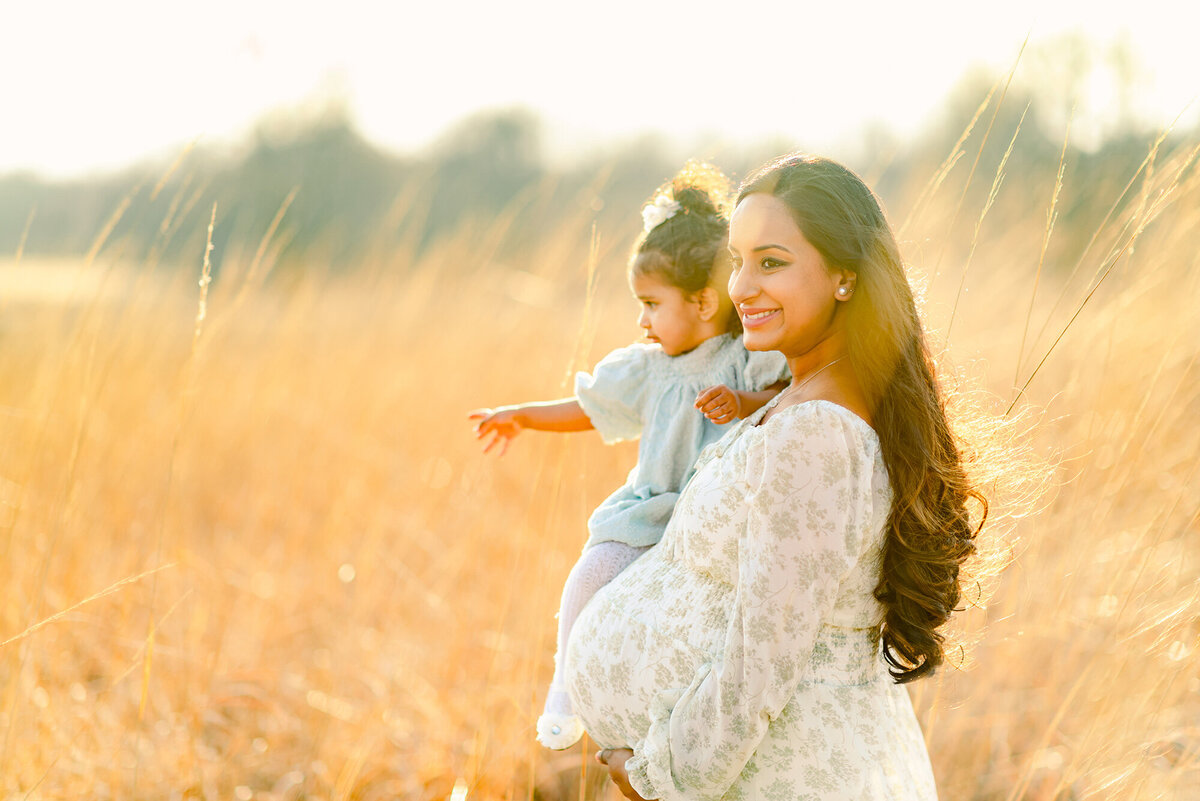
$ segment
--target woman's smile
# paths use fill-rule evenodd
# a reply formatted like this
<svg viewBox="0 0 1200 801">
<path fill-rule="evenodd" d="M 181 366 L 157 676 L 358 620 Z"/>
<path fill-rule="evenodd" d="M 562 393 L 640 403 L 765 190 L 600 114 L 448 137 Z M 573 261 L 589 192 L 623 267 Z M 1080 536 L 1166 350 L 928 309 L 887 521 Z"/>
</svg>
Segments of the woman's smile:
<svg viewBox="0 0 1200 801">
<path fill-rule="evenodd" d="M 757 328 L 762 326 L 775 317 L 780 313 L 780 309 L 748 309 L 742 308 L 739 311 L 744 328 Z"/>
</svg>

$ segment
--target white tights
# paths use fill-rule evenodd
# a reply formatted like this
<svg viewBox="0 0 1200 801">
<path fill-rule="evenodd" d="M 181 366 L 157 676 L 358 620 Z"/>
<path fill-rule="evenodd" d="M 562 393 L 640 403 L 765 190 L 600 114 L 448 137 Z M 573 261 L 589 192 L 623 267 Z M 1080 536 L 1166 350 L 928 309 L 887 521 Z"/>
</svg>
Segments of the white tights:
<svg viewBox="0 0 1200 801">
<path fill-rule="evenodd" d="M 563 663 L 565 659 L 565 649 L 571 630 L 581 610 L 597 591 L 609 582 L 650 547 L 635 547 L 622 543 L 609 541 L 597 543 L 585 549 L 571 571 L 565 583 L 561 599 L 554 674 L 545 707 L 545 714 L 571 714 L 573 710 L 563 682 Z"/>
</svg>

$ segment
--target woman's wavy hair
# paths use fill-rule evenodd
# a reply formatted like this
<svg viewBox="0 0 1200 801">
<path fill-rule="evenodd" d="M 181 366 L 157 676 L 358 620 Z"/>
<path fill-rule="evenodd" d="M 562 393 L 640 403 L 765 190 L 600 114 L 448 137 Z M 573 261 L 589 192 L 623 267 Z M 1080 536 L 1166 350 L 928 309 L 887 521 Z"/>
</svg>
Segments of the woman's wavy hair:
<svg viewBox="0 0 1200 801">
<path fill-rule="evenodd" d="M 741 334 L 740 318 L 733 313 L 727 286 L 730 269 L 728 238 L 732 184 L 718 168 L 704 162 L 689 161 L 673 178 L 658 189 L 645 205 L 652 205 L 661 195 L 678 203 L 680 208 L 676 213 L 640 236 L 635 244 L 629 267 L 631 275 L 653 276 L 693 296 L 708 287 L 716 289 L 728 314 L 728 331 L 734 335 Z"/>
<path fill-rule="evenodd" d="M 886 607 L 882 633 L 884 655 L 896 683 L 905 683 L 927 675 L 944 661 L 943 636 L 938 630 L 960 603 L 960 567 L 975 552 L 975 539 L 987 514 L 987 500 L 969 479 L 949 423 L 914 296 L 901 260 L 898 245 L 877 198 L 856 174 L 832 160 L 792 154 L 764 166 L 743 183 L 736 202 L 751 194 L 771 194 L 787 205 L 805 238 L 819 251 L 828 268 L 839 268 L 856 273 L 854 293 L 844 308 L 848 355 L 868 403 L 893 492 L 884 546 L 881 578 L 874 595 Z M 971 504 L 977 504 L 978 523 L 972 523 Z"/>
</svg>

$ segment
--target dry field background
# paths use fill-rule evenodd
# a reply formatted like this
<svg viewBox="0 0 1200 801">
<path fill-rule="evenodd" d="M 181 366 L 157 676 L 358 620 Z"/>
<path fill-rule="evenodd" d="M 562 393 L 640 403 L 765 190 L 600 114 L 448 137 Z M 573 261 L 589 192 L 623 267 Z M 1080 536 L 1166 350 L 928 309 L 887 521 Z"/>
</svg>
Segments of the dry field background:
<svg viewBox="0 0 1200 801">
<path fill-rule="evenodd" d="M 501 461 L 481 456 L 465 416 L 473 407 L 566 395 L 569 375 L 636 336 L 622 271 L 632 230 L 594 232 L 583 214 L 503 258 L 507 220 L 481 222 L 423 252 L 389 248 L 354 271 L 328 272 L 318 252 L 269 276 L 277 234 L 225 254 L 200 321 L 202 252 L 185 271 L 121 262 L 119 242 L 98 237 L 94 255 L 77 264 L 44 265 L 16 254 L 0 267 L 0 581 L 0 798 L 51 799 L 556 799 L 610 796 L 585 746 L 557 755 L 536 747 L 532 729 L 550 671 L 557 592 L 583 540 L 587 512 L 621 481 L 637 453 L 631 444 L 605 449 L 594 435 L 523 435 Z M 1200 368 L 1199 176 L 1187 146 L 1149 160 L 1142 170 L 1087 184 L 1114 213 L 1089 222 L 1095 241 L 1052 238 L 1040 272 L 1056 170 L 1006 176 L 991 207 L 961 202 L 979 132 L 940 185 L 933 167 L 889 209 L 926 300 L 927 322 L 960 391 L 999 417 L 1015 397 L 1027 448 L 1054 469 L 1051 487 L 1028 516 L 1002 520 L 990 542 L 1012 559 L 987 604 L 956 622 L 963 662 L 912 688 L 944 799 L 1194 798 L 1200 785 L 1200 614 L 1196 581 L 1200 550 Z M 986 187 L 997 174 L 993 163 L 971 178 Z M 1079 191 L 1067 176 L 1056 209 Z M 1029 510 L 1002 498 L 996 512 Z"/>
</svg>

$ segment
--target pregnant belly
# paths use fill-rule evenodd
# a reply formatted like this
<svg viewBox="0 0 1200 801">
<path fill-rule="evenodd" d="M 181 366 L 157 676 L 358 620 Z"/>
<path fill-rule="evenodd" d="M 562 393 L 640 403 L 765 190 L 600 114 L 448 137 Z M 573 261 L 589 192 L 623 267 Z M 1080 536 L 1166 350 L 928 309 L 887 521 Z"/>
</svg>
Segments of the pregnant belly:
<svg viewBox="0 0 1200 801">
<path fill-rule="evenodd" d="M 572 630 L 566 653 L 566 682 L 575 707 L 592 739 L 602 747 L 631 746 L 644 738 L 650 722 L 649 713 L 653 700 L 661 694 L 669 696 L 687 687 L 711 659 L 722 641 L 733 587 L 665 558 L 660 548 L 654 548 L 597 593 L 582 611 Z"/>
</svg>

